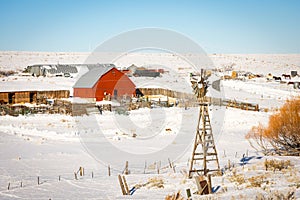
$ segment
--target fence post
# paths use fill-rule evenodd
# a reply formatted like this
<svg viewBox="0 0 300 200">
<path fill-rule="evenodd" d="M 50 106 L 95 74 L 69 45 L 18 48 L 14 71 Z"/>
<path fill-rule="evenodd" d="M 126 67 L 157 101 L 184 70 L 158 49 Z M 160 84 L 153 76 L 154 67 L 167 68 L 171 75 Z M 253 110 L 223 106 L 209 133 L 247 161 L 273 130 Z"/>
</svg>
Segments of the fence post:
<svg viewBox="0 0 300 200">
<path fill-rule="evenodd" d="M 157 172 L 159 175 L 160 171 L 161 161 L 157 162 Z"/>
<path fill-rule="evenodd" d="M 77 180 L 77 174 L 78 173 L 74 172 L 75 180 Z"/>
<path fill-rule="evenodd" d="M 169 166 L 171 168 L 172 168 L 172 164 L 171 163 L 170 158 L 168 158 Z"/>
<path fill-rule="evenodd" d="M 245 162 L 245 154 L 243 154 L 243 168 L 244 170 Z"/>
<path fill-rule="evenodd" d="M 94 176 L 94 175 L 93 171 L 92 174 L 92 180 Z"/>
<path fill-rule="evenodd" d="M 188 200 L 191 200 L 191 191 L 188 187 L 188 189 L 186 189 L 186 193 L 187 193 Z"/>
<path fill-rule="evenodd" d="M 118 175 L 118 178 L 119 182 L 122 192 L 123 195 L 127 195 L 124 185 L 123 180 L 121 176 L 122 175 Z"/>
<path fill-rule="evenodd" d="M 10 183 L 9 181 L 7 189 L 10 190 Z"/>
<path fill-rule="evenodd" d="M 111 172 L 110 165 L 108 165 L 108 175 L 111 176 Z"/>
<path fill-rule="evenodd" d="M 125 175 L 128 175 L 129 174 L 128 165 L 128 161 L 126 161 L 124 172 Z"/>
<path fill-rule="evenodd" d="M 83 176 L 83 167 L 81 167 L 79 168 L 80 176 Z"/>
<path fill-rule="evenodd" d="M 211 178 L 211 174 L 208 174 L 208 186 L 209 194 L 212 194 L 212 185 Z"/>
<path fill-rule="evenodd" d="M 144 173 L 145 175 L 147 166 L 147 161 L 145 160 Z"/>
<path fill-rule="evenodd" d="M 40 179 L 38 175 L 37 180 L 39 186 L 40 183 Z"/>
</svg>

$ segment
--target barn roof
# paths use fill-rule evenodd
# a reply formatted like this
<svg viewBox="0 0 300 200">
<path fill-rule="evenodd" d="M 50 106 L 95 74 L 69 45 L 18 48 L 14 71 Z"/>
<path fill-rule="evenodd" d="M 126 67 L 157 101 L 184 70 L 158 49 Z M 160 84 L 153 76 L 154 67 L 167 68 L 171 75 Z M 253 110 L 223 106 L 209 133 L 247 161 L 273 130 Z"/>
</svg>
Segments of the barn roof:
<svg viewBox="0 0 300 200">
<path fill-rule="evenodd" d="M 105 66 L 94 68 L 89 71 L 85 74 L 79 78 L 79 79 L 75 84 L 73 87 L 74 88 L 92 88 L 101 77 L 109 71 L 114 68 L 114 65 L 108 65 L 106 66 Z"/>
</svg>

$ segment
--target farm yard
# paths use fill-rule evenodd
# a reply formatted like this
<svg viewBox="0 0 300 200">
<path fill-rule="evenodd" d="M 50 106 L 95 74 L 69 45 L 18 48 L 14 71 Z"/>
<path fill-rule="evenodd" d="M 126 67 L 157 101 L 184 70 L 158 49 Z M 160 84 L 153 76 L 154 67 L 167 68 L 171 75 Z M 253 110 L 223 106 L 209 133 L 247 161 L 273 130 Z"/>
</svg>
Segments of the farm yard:
<svg viewBox="0 0 300 200">
<path fill-rule="evenodd" d="M 71 115 L 67 113 L 41 113 L 31 114 L 21 113 L 18 117 L 7 115 L 3 109 L 0 118 L 0 199 L 79 199 L 83 198 L 88 199 L 164 199 L 169 195 L 178 195 L 184 199 L 188 198 L 187 188 L 194 199 L 300 199 L 300 156 L 280 156 L 276 154 L 265 155 L 262 151 L 254 149 L 245 137 L 252 127 L 260 123 L 266 127 L 270 116 L 277 112 L 287 100 L 299 97 L 300 91 L 297 85 L 300 79 L 294 72 L 300 72 L 300 55 L 237 55 L 215 54 L 209 56 L 213 64 L 211 73 L 219 79 L 222 95 L 214 98 L 213 85 L 209 86 L 207 96 L 211 97 L 209 109 L 213 134 L 218 155 L 221 173 L 211 177 L 212 194 L 204 195 L 197 194 L 199 187 L 194 178 L 189 179 L 188 175 L 197 123 L 199 108 L 193 101 L 193 90 L 189 81 L 191 74 L 198 73 L 186 62 L 171 54 L 133 53 L 120 58 L 113 63 L 119 71 L 125 70 L 133 64 L 141 69 L 146 68 L 148 72 L 129 75 L 127 76 L 141 92 L 148 93 L 143 99 L 148 102 L 130 109 L 111 104 L 112 110 L 107 109 L 99 110 L 95 106 L 89 110 L 88 115 Z M 81 67 L 71 76 L 33 76 L 24 74 L 24 68 L 34 64 L 49 65 L 53 63 L 72 64 L 84 63 L 88 54 L 81 53 L 0 52 L 0 70 L 4 72 L 0 79 L 0 92 L 61 90 L 70 92 L 70 98 L 62 98 L 72 104 L 73 86 L 88 69 Z M 120 174 L 124 175 L 129 190 L 132 195 L 123 195 L 118 178 Z M 100 104 L 104 105 L 109 102 L 120 103 L 112 100 L 115 93 L 111 92 L 111 98 L 107 96 Z M 89 139 L 95 139 L 99 146 L 95 149 Z M 138 105 L 138 98 L 132 98 L 134 104 Z M 163 151 L 169 146 L 173 151 Z M 163 70 L 154 70 L 158 68 L 166 68 Z M 14 73 L 8 75 L 8 70 Z M 185 98 L 192 98 L 189 102 Z"/>
</svg>

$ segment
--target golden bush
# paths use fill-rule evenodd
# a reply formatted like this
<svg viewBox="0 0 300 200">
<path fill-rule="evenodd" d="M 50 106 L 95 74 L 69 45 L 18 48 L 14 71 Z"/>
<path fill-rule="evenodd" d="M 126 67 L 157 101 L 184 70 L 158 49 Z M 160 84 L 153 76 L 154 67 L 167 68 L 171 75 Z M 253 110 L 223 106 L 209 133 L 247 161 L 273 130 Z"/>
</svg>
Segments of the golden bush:
<svg viewBox="0 0 300 200">
<path fill-rule="evenodd" d="M 255 146 L 252 141 L 256 141 L 256 146 L 260 147 L 264 152 L 268 152 L 270 150 L 268 145 L 271 145 L 276 153 L 282 154 L 295 155 L 300 155 L 300 97 L 290 100 L 288 100 L 278 112 L 270 116 L 269 123 L 267 127 L 265 127 L 260 124 L 251 128 L 246 137 L 254 148 Z"/>
</svg>

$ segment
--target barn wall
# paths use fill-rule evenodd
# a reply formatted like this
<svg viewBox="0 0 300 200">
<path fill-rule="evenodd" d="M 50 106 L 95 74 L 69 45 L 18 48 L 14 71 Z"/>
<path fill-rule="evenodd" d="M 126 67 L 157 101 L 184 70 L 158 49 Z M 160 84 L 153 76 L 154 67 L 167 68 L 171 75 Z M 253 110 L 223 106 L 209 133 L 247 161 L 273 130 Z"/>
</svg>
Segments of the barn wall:
<svg viewBox="0 0 300 200">
<path fill-rule="evenodd" d="M 8 93 L 6 92 L 1 92 L 0 95 L 0 104 L 1 102 L 4 103 L 8 103 L 9 99 L 8 101 Z"/>
<path fill-rule="evenodd" d="M 117 90 L 117 95 L 118 97 L 122 96 L 126 94 L 130 96 L 135 93 L 135 86 L 131 80 L 125 75 L 121 72 L 114 68 L 111 70 L 103 75 L 95 85 L 94 88 L 96 100 L 99 101 L 103 100 L 104 96 L 104 93 L 111 94 L 111 96 L 114 96 L 114 90 Z"/>
<path fill-rule="evenodd" d="M 30 92 L 16 92 L 15 95 L 15 102 L 13 103 L 29 103 L 30 101 Z"/>
<path fill-rule="evenodd" d="M 94 98 L 95 96 L 95 92 L 93 88 L 74 88 L 73 95 L 74 97 L 89 98 Z"/>
<path fill-rule="evenodd" d="M 69 98 L 70 94 L 70 91 L 68 90 L 55 90 L 51 91 L 38 91 L 37 94 L 38 98 L 43 96 L 43 97 L 55 99 L 56 98 Z"/>
<path fill-rule="evenodd" d="M 9 103 L 9 95 L 11 95 L 11 103 L 15 104 L 20 103 L 45 103 L 44 100 L 48 98 L 56 99 L 59 98 L 69 98 L 70 92 L 69 90 L 57 90 L 53 91 L 29 91 L 1 92 L 0 95 L 0 102 L 5 103 Z M 30 94 L 32 94 L 32 99 L 30 99 Z"/>
<path fill-rule="evenodd" d="M 121 96 L 126 95 L 132 97 L 130 96 L 135 95 L 136 90 L 135 86 L 131 80 L 125 75 L 124 75 L 119 79 L 114 87 L 118 92 L 118 96 Z"/>
</svg>

